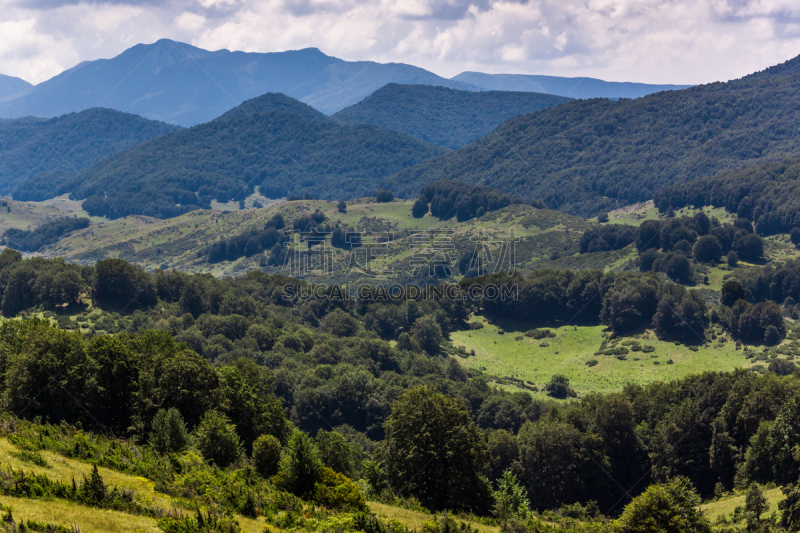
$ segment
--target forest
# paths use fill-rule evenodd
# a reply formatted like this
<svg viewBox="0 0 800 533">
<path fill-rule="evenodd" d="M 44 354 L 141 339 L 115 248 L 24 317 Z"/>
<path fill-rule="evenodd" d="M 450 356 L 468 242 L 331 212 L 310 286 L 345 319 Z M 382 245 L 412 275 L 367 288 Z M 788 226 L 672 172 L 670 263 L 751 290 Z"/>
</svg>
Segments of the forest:
<svg viewBox="0 0 800 533">
<path fill-rule="evenodd" d="M 640 98 L 614 101 L 603 99 L 576 100 L 531 114 L 512 118 L 488 135 L 473 144 L 402 171 L 383 183 L 401 197 L 413 197 L 431 179 L 456 179 L 467 183 L 494 186 L 510 194 L 543 199 L 550 208 L 587 216 L 632 203 L 649 200 L 661 188 L 699 176 L 708 176 L 766 158 L 782 158 L 796 154 L 797 131 L 793 126 L 799 112 L 794 100 L 800 79 L 796 74 L 799 59 L 795 59 L 765 71 L 736 80 L 653 94 Z"/>
<path fill-rule="evenodd" d="M 351 198 L 376 194 L 375 184 L 399 170 L 446 151 L 402 134 L 371 125 L 340 125 L 307 105 L 280 94 L 267 94 L 246 102 L 211 122 L 155 139 L 108 158 L 59 183 L 51 176 L 30 179 L 18 187 L 15 198 L 48 198 L 68 193 L 75 199 L 86 200 L 84 207 L 91 215 L 115 218 L 135 214 L 167 218 L 200 208 L 210 208 L 212 199 L 221 202 L 239 201 L 250 195 L 259 187 L 259 191 L 271 198 L 310 194 L 315 197 L 331 199 Z"/>
</svg>

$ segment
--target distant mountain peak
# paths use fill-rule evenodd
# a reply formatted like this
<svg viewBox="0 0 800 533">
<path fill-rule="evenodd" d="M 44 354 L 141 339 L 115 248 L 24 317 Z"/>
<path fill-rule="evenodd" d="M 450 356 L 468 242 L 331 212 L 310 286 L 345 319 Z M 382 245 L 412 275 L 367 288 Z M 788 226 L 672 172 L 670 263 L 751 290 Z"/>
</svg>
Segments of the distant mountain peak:
<svg viewBox="0 0 800 533">
<path fill-rule="evenodd" d="M 0 74 L 0 97 L 4 97 L 16 94 L 30 89 L 33 85 L 19 78 Z"/>
</svg>

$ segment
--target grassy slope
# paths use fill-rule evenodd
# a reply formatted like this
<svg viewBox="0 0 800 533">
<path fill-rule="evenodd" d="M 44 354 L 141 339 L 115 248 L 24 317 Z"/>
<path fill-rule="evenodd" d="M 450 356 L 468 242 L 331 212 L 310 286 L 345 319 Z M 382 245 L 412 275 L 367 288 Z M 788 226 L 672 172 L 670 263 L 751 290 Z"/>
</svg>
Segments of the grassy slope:
<svg viewBox="0 0 800 533">
<path fill-rule="evenodd" d="M 550 328 L 558 337 L 539 341 L 522 334 L 535 325 L 506 323 L 494 324 L 481 317 L 473 319 L 484 323 L 483 329 L 457 332 L 450 334 L 454 344 L 475 351 L 475 356 L 460 360 L 466 367 L 483 369 L 491 376 L 516 378 L 537 386 L 540 390 L 553 374 L 565 374 L 570 380 L 570 386 L 581 395 L 590 392 L 609 392 L 618 390 L 628 383 L 646 384 L 655 381 L 673 380 L 691 374 L 711 370 L 723 371 L 752 366 L 753 362 L 745 358 L 743 352 L 735 349 L 735 343 L 729 340 L 720 346 L 718 341 L 695 352 L 685 346 L 659 340 L 651 331 L 642 333 L 638 339 L 642 345 L 653 345 L 656 349 L 653 353 L 630 352 L 623 361 L 609 355 L 594 355 L 605 338 L 603 326 L 577 326 L 567 325 Z M 599 362 L 594 366 L 587 366 L 586 362 L 594 359 Z M 499 334 L 501 326 L 505 333 Z M 515 339 L 523 335 L 522 341 Z"/>
<path fill-rule="evenodd" d="M 64 217 L 65 215 L 63 211 L 52 205 L 39 203 L 20 202 L 8 199 L 4 199 L 0 201 L 0 234 L 11 228 L 24 230 L 33 229 L 52 219 Z"/>
<path fill-rule="evenodd" d="M 160 531 L 156 526 L 156 521 L 150 518 L 126 513 L 92 508 L 61 500 L 52 500 L 48 501 L 0 496 L 0 503 L 11 505 L 16 519 L 40 520 L 67 526 L 78 525 L 83 530 L 98 532 L 109 531 Z M 92 468 L 90 464 L 46 451 L 39 452 L 48 461 L 49 467 L 43 467 L 19 460 L 10 453 L 19 450 L 5 438 L 0 438 L 0 464 L 4 467 L 11 467 L 39 474 L 44 474 L 53 479 L 71 484 L 72 479 L 80 480 L 84 475 L 88 477 Z M 107 485 L 135 490 L 135 499 L 144 504 L 169 510 L 174 506 L 181 508 L 181 501 L 155 491 L 154 483 L 144 478 L 119 472 L 103 467 L 97 468 Z M 245 533 L 263 533 L 265 524 L 242 516 L 236 517 Z"/>
<path fill-rule="evenodd" d="M 412 255 L 406 231 L 439 228 L 453 228 L 457 252 L 452 256 L 456 261 L 461 254 L 475 247 L 469 241 L 481 230 L 497 236 L 507 233 L 512 226 L 517 226 L 516 235 L 522 239 L 516 250 L 520 268 L 548 260 L 553 252 L 570 255 L 575 254 L 581 232 L 588 226 L 583 220 L 559 212 L 533 209 L 527 206 L 513 206 L 472 221 L 458 223 L 455 219 L 440 221 L 427 215 L 419 220 L 410 214 L 412 202 L 397 201 L 381 204 L 365 200 L 350 204 L 345 214 L 339 213 L 334 202 L 304 200 L 275 204 L 264 208 L 232 211 L 194 211 L 172 219 L 162 220 L 139 216 L 133 216 L 111 221 L 103 221 L 76 232 L 44 250 L 45 256 L 64 256 L 67 260 L 90 264 L 105 257 L 120 257 L 152 270 L 162 265 L 193 272 L 201 271 L 221 275 L 236 275 L 258 268 L 261 255 L 210 265 L 204 257 L 198 257 L 198 253 L 220 238 L 229 238 L 250 229 L 259 229 L 276 213 L 281 213 L 288 219 L 310 213 L 317 209 L 322 210 L 330 223 L 366 230 L 389 232 L 395 236 L 387 257 L 377 262 L 378 266 L 389 266 L 400 271 L 407 270 L 408 258 Z M 339 269 L 347 265 L 344 251 L 333 249 Z M 339 277 L 335 281 L 347 281 Z"/>
<path fill-rule="evenodd" d="M 46 500 L 10 497 L 0 495 L 0 504 L 10 505 L 17 520 L 33 520 L 71 527 L 78 525 L 81 530 L 94 532 L 153 533 L 160 531 L 154 519 L 125 513 L 88 507 L 64 500 Z M 47 451 L 41 451 L 49 466 L 45 467 L 37 466 L 21 460 L 11 454 L 19 449 L 5 438 L 0 438 L 0 468 L 10 467 L 40 474 L 68 483 L 74 478 L 80 480 L 82 476 L 90 474 L 93 465 Z M 99 467 L 99 472 L 108 486 L 133 489 L 137 501 L 151 506 L 169 509 L 175 506 L 182 508 L 182 502 L 154 490 L 154 483 L 146 479 L 118 472 L 107 468 Z M 370 509 L 380 517 L 397 521 L 413 530 L 422 530 L 422 524 L 435 518 L 432 514 L 400 508 L 375 502 L 369 502 Z M 237 514 L 237 519 L 244 533 L 264 533 L 265 529 L 271 531 L 278 531 L 276 527 L 266 525 L 263 520 L 250 519 Z M 500 528 L 473 522 L 468 522 L 476 531 L 484 533 L 497 533 Z"/>
<path fill-rule="evenodd" d="M 716 520 L 718 517 L 723 516 L 730 518 L 737 506 L 745 507 L 745 494 L 743 493 L 723 498 L 713 502 L 701 505 L 701 508 L 712 521 Z M 778 512 L 778 503 L 785 498 L 780 488 L 764 489 L 764 493 L 769 503 L 769 508 L 765 515 Z"/>
</svg>

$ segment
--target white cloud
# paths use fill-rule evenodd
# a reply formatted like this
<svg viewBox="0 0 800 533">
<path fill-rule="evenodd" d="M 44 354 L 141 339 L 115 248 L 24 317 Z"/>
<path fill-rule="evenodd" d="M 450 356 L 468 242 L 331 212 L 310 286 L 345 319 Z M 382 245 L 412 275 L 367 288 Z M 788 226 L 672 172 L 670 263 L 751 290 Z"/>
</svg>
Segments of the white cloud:
<svg viewBox="0 0 800 533">
<path fill-rule="evenodd" d="M 117 0 L 0 0 L 0 72 L 39 82 L 83 60 L 110 57 L 135 44 L 168 37 L 205 48 L 268 52 L 316 46 L 328 54 L 346 59 L 408 62 L 450 77 L 464 70 L 550 74 L 660 83 L 700 83 L 739 77 L 800 54 L 800 3 L 795 0 L 287 0 L 170 0 L 158 3 Z"/>
</svg>

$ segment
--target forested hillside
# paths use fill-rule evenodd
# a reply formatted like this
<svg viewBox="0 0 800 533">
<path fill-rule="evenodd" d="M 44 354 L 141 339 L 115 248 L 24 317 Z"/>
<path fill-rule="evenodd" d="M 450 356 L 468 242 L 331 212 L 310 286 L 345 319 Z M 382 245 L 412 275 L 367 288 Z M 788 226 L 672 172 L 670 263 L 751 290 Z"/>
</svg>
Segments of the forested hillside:
<svg viewBox="0 0 800 533">
<path fill-rule="evenodd" d="M 202 207 L 210 208 L 211 199 L 223 202 L 243 200 L 258 186 L 261 193 L 271 198 L 308 194 L 336 200 L 375 194 L 379 181 L 402 169 L 441 153 L 445 150 L 401 134 L 372 125 L 342 126 L 307 105 L 280 94 L 268 94 L 246 102 L 212 122 L 156 139 L 109 158 L 63 181 L 35 178 L 21 185 L 14 197 L 51 197 L 67 193 L 78 199 L 88 199 L 83 206 L 90 214 L 114 218 L 132 214 L 141 214 L 163 218 L 175 216 Z"/>
<path fill-rule="evenodd" d="M 333 117 L 346 124 L 372 124 L 401 132 L 426 142 L 452 149 L 461 148 L 488 134 L 499 125 L 514 116 L 526 114 L 567 102 L 569 98 L 537 93 L 501 91 L 472 92 L 432 86 L 388 84 L 360 102 L 336 113 Z"/>
<path fill-rule="evenodd" d="M 72 175 L 104 158 L 155 137 L 179 130 L 179 127 L 108 109 L 95 108 L 49 120 L 29 117 L 0 123 L 0 194 L 8 194 L 22 180 L 38 175 L 53 173 Z"/>
<path fill-rule="evenodd" d="M 363 526 L 368 500 L 416 509 L 473 511 L 485 526 L 517 527 L 519 531 L 639 531 L 663 512 L 680 514 L 694 526 L 676 531 L 711 532 L 711 521 L 696 509 L 701 500 L 771 482 L 784 487 L 789 507 L 798 499 L 797 423 L 800 394 L 792 360 L 800 353 L 796 327 L 785 325 L 778 305 L 750 290 L 763 282 L 744 282 L 738 300 L 709 307 L 695 291 L 665 283 L 653 274 L 551 271 L 509 278 L 506 274 L 468 280 L 437 298 L 416 298 L 408 289 L 390 301 L 361 296 L 343 300 L 334 286 L 319 291 L 320 299 L 286 298 L 286 284 L 312 288 L 304 282 L 255 272 L 233 280 L 161 270 L 150 274 L 114 258 L 88 268 L 40 258 L 25 260 L 9 249 L 0 254 L 0 299 L 4 316 L 43 317 L 3 321 L 0 336 L 6 363 L 0 368 L 3 410 L 50 422 L 42 427 L 9 416 L 4 425 L 14 457 L 37 466 L 33 478 L 12 468 L 0 490 L 19 504 L 27 499 L 62 501 L 156 519 L 166 533 L 208 518 L 157 507 L 167 498 L 186 498 L 217 509 L 214 520 L 231 520 L 228 532 L 238 532 L 241 516 L 282 529 L 302 524 L 307 532 L 327 531 L 310 520 L 331 520 L 325 509 L 342 512 L 343 531 L 385 531 Z M 507 315 L 531 317 L 531 324 L 603 322 L 613 334 L 598 358 L 650 357 L 649 343 L 640 334 L 615 347 L 618 336 L 652 327 L 656 336 L 695 346 L 737 340 L 742 359 L 761 357 L 745 332 L 768 325 L 786 336 L 768 341 L 769 371 L 706 372 L 669 383 L 631 385 L 611 394 L 576 395 L 565 375 L 553 375 L 540 395 L 491 387 L 486 375 L 463 368 L 472 355 L 448 342 L 457 331 L 478 331 L 471 315 L 483 308 L 492 321 Z M 55 463 L 52 453 L 101 465 L 105 476 L 120 472 L 153 480 L 163 497 L 144 500 L 137 491 L 102 489 L 99 471 L 74 485 L 55 482 L 45 466 Z M 511 305 L 461 298 L 475 286 L 498 281 L 518 283 L 520 298 Z M 790 509 L 777 516 L 792 531 L 798 524 Z M 554 341 L 549 330 L 533 329 L 524 336 Z M 770 524 L 762 508 L 749 524 Z M 784 275 L 797 275 L 800 264 L 791 263 Z M 428 525 L 426 531 L 452 531 L 446 526 Z M 111 434 L 128 437 L 126 442 L 108 442 Z M 57 375 L 59 387 L 41 386 Z M 759 278 L 779 274 L 764 268 Z"/>
<path fill-rule="evenodd" d="M 708 175 L 761 158 L 780 158 L 800 151 L 799 133 L 794 125 L 800 117 L 800 108 L 795 97 L 800 86 L 800 76 L 795 72 L 800 57 L 759 74 L 732 81 L 655 94 L 634 100 L 586 100 L 571 102 L 533 114 L 511 119 L 488 136 L 471 145 L 399 173 L 384 184 L 401 195 L 414 196 L 428 180 L 453 179 L 497 187 L 509 193 L 543 198 L 550 207 L 588 215 L 617 206 L 649 199 L 660 188 L 696 177 Z"/>
<path fill-rule="evenodd" d="M 675 209 L 689 205 L 723 207 L 729 212 L 754 221 L 758 232 L 765 235 L 790 232 L 800 226 L 800 158 L 790 158 L 784 160 L 768 162 L 763 162 L 678 184 L 657 192 L 655 196 L 655 202 L 663 212 L 671 207 Z"/>
</svg>

